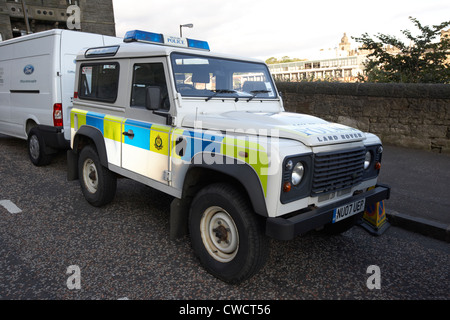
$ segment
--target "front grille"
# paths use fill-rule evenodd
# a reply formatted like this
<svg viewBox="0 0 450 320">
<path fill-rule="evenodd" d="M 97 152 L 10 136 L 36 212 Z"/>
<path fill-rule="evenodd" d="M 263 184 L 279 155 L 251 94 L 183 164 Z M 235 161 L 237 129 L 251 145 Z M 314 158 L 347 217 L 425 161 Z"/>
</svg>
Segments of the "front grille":
<svg viewBox="0 0 450 320">
<path fill-rule="evenodd" d="M 322 195 L 351 187 L 361 182 L 364 170 L 365 148 L 356 149 L 338 152 L 326 153 L 321 153 L 315 154 L 314 161 L 314 170 L 312 188 L 312 196 Z"/>
</svg>

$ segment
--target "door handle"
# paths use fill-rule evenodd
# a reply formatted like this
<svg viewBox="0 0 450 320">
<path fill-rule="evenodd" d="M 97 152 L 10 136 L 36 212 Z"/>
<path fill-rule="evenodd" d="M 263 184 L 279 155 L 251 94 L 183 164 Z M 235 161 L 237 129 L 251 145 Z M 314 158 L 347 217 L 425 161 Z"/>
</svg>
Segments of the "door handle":
<svg viewBox="0 0 450 320">
<path fill-rule="evenodd" d="M 135 138 L 134 137 L 134 134 L 132 130 L 130 130 L 132 129 L 128 130 L 128 132 L 123 132 L 122 134 L 130 138 L 131 139 Z"/>
</svg>

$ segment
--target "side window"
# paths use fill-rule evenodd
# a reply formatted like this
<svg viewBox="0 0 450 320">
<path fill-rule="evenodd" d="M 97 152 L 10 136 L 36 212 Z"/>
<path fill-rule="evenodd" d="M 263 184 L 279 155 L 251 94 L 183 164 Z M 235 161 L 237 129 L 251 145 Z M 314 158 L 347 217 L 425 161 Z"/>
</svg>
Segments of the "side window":
<svg viewBox="0 0 450 320">
<path fill-rule="evenodd" d="M 145 108 L 146 88 L 150 86 L 156 86 L 161 88 L 161 93 L 162 109 L 169 110 L 170 106 L 170 102 L 169 102 L 167 86 L 163 63 L 139 63 L 134 65 L 133 78 L 131 94 L 131 99 L 130 106 L 135 107 Z"/>
<path fill-rule="evenodd" d="M 115 102 L 117 98 L 119 75 L 119 63 L 96 63 L 94 64 L 82 64 L 81 67 L 79 89 L 78 93 L 80 99 L 84 99 L 108 102 Z"/>
</svg>

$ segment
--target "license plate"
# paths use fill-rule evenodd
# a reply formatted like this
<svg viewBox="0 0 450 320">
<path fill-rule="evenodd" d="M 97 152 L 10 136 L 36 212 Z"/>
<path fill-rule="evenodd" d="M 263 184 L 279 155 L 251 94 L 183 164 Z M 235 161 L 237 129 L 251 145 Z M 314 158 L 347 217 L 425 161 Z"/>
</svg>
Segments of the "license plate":
<svg viewBox="0 0 450 320">
<path fill-rule="evenodd" d="M 339 221 L 347 218 L 360 212 L 364 211 L 365 207 L 365 198 L 362 199 L 345 205 L 344 205 L 333 210 L 333 218 L 332 222 L 335 223 Z"/>
</svg>

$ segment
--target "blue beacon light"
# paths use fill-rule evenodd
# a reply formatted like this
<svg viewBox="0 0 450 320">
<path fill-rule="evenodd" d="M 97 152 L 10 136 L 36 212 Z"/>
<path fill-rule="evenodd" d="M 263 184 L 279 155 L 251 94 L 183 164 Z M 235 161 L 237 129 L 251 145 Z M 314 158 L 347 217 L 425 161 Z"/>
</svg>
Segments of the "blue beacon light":
<svg viewBox="0 0 450 320">
<path fill-rule="evenodd" d="M 187 39 L 188 43 L 188 47 L 199 49 L 208 50 L 208 51 L 210 50 L 209 45 L 207 41 L 204 41 L 192 39 Z"/>
<path fill-rule="evenodd" d="M 159 44 L 164 45 L 184 47 L 195 49 L 205 50 L 210 51 L 209 45 L 207 41 L 174 37 L 166 37 L 162 34 L 138 30 L 127 31 L 124 38 L 124 42 L 146 42 Z M 174 41 L 178 39 L 180 41 Z"/>
<path fill-rule="evenodd" d="M 124 42 L 140 41 L 153 42 L 164 44 L 163 34 L 154 33 L 138 30 L 133 30 L 127 32 L 124 38 Z"/>
</svg>

